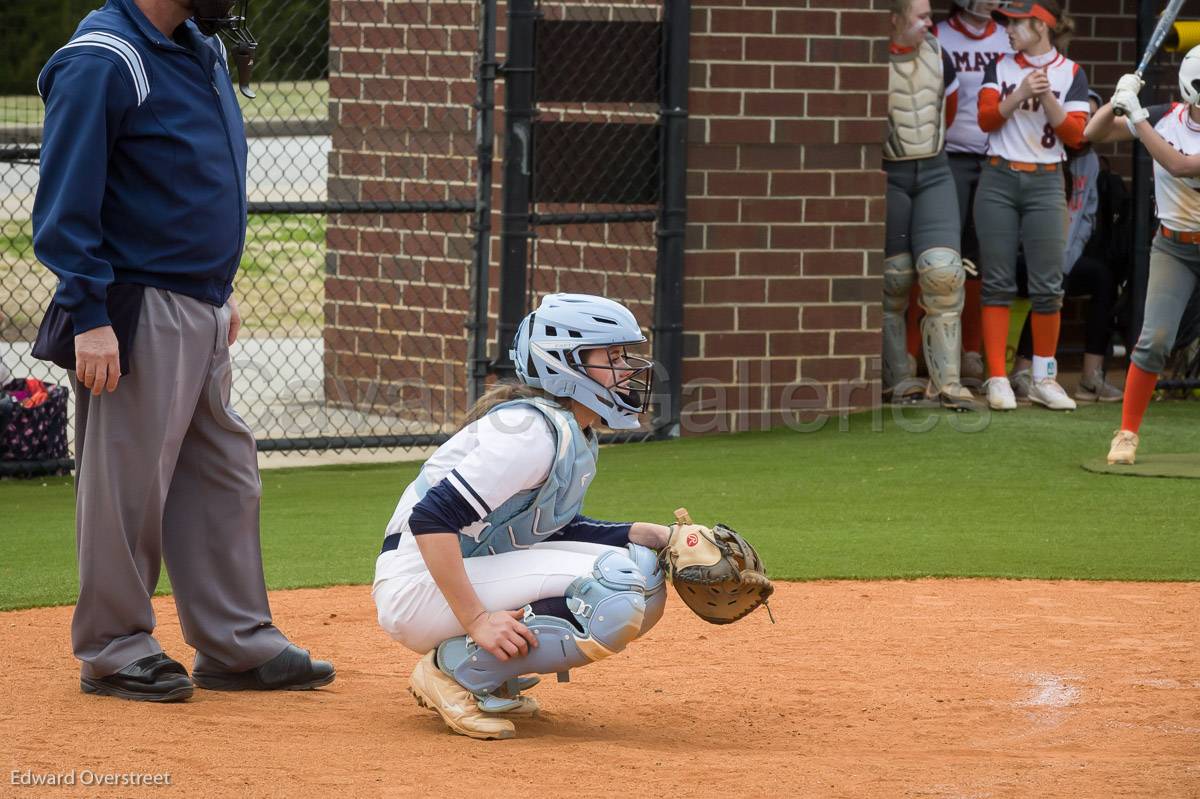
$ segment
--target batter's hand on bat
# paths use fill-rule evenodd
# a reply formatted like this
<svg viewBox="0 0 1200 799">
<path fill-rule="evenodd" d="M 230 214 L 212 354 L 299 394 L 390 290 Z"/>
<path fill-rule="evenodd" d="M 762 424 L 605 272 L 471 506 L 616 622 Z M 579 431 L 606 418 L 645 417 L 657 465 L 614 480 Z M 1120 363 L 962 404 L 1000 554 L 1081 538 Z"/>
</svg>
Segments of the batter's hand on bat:
<svg viewBox="0 0 1200 799">
<path fill-rule="evenodd" d="M 1148 118 L 1148 112 L 1142 107 L 1136 94 L 1128 91 L 1119 91 L 1112 97 L 1112 106 L 1115 113 L 1125 116 L 1131 123 L 1135 124 Z"/>
<path fill-rule="evenodd" d="M 486 612 L 475 620 L 467 629 L 467 633 L 478 645 L 501 661 L 505 661 L 512 657 L 528 654 L 529 648 L 538 646 L 536 636 L 520 621 L 524 616 L 524 610 Z"/>
<path fill-rule="evenodd" d="M 1129 92 L 1136 95 L 1140 92 L 1144 85 L 1144 81 L 1135 73 L 1129 73 L 1121 77 L 1117 83 L 1114 94 L 1122 92 Z"/>
</svg>

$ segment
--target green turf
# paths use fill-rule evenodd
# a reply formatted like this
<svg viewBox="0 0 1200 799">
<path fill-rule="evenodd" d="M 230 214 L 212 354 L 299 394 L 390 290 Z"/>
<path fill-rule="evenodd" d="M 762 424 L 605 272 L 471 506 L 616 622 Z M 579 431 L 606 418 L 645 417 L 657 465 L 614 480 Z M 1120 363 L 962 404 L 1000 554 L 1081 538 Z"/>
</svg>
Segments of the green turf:
<svg viewBox="0 0 1200 799">
<path fill-rule="evenodd" d="M 936 427 L 926 433 L 907 432 L 892 421 L 890 408 L 881 411 L 882 431 L 875 431 L 871 414 L 852 416 L 844 433 L 835 419 L 818 432 L 775 431 L 606 448 L 584 511 L 596 517 L 667 521 L 676 505 L 686 505 L 698 521 L 723 521 L 747 534 L 760 548 L 773 576 L 782 579 L 980 576 L 1141 580 L 1200 580 L 1200 480 L 1140 479 L 1088 473 L 1079 464 L 1105 450 L 1120 409 L 1111 406 L 1062 415 L 1034 409 L 990 416 L 985 430 L 968 434 L 952 428 L 975 417 L 935 414 Z M 276 588 L 369 582 L 383 528 L 417 464 L 264 471 L 263 546 L 268 583 Z M 0 506 L 8 523 L 0 563 L 0 609 L 71 602 L 75 591 L 70 481 L 0 482 Z M 1200 451 L 1200 403 L 1174 402 L 1153 405 L 1143 430 L 1143 453 Z"/>
</svg>

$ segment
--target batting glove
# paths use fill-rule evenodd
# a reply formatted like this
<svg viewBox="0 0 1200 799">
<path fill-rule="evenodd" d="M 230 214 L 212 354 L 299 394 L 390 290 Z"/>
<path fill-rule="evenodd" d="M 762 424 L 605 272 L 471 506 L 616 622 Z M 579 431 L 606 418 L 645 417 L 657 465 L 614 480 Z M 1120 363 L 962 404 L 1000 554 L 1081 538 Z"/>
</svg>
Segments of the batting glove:
<svg viewBox="0 0 1200 799">
<path fill-rule="evenodd" d="M 1116 85 L 1114 93 L 1129 92 L 1136 95 L 1140 92 L 1144 85 L 1144 81 L 1135 73 L 1129 73 L 1121 77 Z"/>
<path fill-rule="evenodd" d="M 1123 111 L 1126 119 L 1130 125 L 1131 129 L 1139 122 L 1148 118 L 1148 113 L 1141 105 L 1136 94 L 1128 91 L 1118 91 L 1113 97 L 1111 102 L 1113 109 Z"/>
</svg>

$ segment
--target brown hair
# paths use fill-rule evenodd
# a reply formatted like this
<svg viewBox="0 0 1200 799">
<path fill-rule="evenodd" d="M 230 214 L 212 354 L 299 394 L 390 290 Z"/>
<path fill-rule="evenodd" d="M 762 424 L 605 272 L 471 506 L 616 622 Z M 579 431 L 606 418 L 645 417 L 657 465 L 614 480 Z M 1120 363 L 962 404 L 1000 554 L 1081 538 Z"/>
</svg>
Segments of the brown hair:
<svg viewBox="0 0 1200 799">
<path fill-rule="evenodd" d="M 907 14 L 912 4 L 912 0 L 891 0 L 890 5 L 890 13 L 901 16 Z"/>
<path fill-rule="evenodd" d="M 498 405 L 511 400 L 525 398 L 543 398 L 565 407 L 562 400 L 549 394 L 542 390 L 531 387 L 523 383 L 510 381 L 500 381 L 495 384 L 482 395 L 471 407 L 464 423 L 464 427 L 481 418 Z"/>
<path fill-rule="evenodd" d="M 1058 19 L 1058 24 L 1050 29 L 1050 38 L 1055 47 L 1061 51 L 1065 51 L 1069 45 L 1076 28 L 1076 21 L 1064 11 L 1058 0 L 1037 0 L 1038 5 L 1042 6 Z"/>
</svg>

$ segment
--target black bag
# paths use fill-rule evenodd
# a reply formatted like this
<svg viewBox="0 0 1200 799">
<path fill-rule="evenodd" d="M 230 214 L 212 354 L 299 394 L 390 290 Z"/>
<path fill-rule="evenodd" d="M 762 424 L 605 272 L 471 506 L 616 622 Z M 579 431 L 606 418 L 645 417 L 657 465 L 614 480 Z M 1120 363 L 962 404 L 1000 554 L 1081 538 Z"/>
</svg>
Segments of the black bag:
<svg viewBox="0 0 1200 799">
<path fill-rule="evenodd" d="M 123 377 L 130 373 L 130 356 L 135 338 L 144 295 L 144 286 L 136 284 L 111 284 L 107 293 L 107 311 L 118 342 L 120 373 Z M 37 359 L 49 361 L 73 374 L 76 369 L 74 333 L 73 323 L 69 312 L 51 300 L 41 323 L 31 354 Z"/>
<path fill-rule="evenodd" d="M 27 408 L 9 398 L 8 392 L 26 389 L 26 380 L 18 379 L 9 382 L 0 387 L 0 401 L 4 406 L 5 421 L 0 424 L 0 461 L 42 462 L 63 460 L 68 457 L 67 435 L 69 390 L 64 386 L 45 384 L 48 398 L 38 406 Z"/>
</svg>

